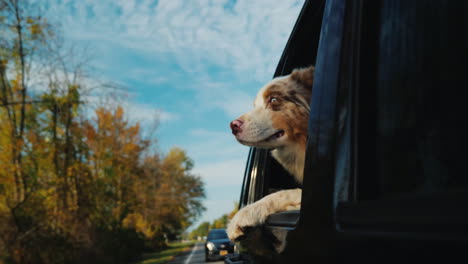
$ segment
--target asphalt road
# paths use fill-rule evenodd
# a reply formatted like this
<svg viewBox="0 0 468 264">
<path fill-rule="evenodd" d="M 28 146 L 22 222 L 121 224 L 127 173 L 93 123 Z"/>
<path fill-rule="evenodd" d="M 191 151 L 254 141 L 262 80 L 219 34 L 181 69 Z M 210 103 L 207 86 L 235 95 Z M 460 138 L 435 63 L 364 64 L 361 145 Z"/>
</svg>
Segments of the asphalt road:
<svg viewBox="0 0 468 264">
<path fill-rule="evenodd" d="M 168 264 L 203 264 L 208 263 L 206 262 L 205 261 L 204 244 L 205 243 L 201 242 L 200 243 L 196 243 L 192 250 L 187 253 L 176 258 Z M 223 261 L 218 261 L 214 262 L 208 262 L 210 264 L 222 264 L 225 262 Z"/>
</svg>

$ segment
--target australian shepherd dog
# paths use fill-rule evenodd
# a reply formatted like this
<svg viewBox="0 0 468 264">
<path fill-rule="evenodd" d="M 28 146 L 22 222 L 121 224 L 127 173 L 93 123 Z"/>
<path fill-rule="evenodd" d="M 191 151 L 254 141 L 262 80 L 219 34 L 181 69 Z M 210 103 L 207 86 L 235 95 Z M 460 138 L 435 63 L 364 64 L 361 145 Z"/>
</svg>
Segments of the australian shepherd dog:
<svg viewBox="0 0 468 264">
<path fill-rule="evenodd" d="M 309 112 L 314 74 L 314 66 L 295 70 L 289 75 L 276 78 L 261 88 L 254 101 L 254 109 L 231 122 L 230 126 L 237 141 L 245 145 L 259 148 L 270 149 L 273 157 L 290 173 L 294 176 L 298 183 L 302 184 Z M 246 230 L 250 227 L 258 226 L 264 223 L 269 215 L 277 212 L 300 209 L 302 190 L 297 189 L 279 191 L 268 195 L 260 200 L 241 209 L 233 218 L 228 225 L 227 232 L 230 239 L 234 241 L 243 236 Z"/>
</svg>

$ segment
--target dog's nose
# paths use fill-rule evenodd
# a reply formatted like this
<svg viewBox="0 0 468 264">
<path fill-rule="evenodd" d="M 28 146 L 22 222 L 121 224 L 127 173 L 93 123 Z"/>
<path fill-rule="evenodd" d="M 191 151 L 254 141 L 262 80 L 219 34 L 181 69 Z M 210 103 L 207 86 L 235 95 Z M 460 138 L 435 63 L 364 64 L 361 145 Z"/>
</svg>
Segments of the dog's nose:
<svg viewBox="0 0 468 264">
<path fill-rule="evenodd" d="M 241 133 L 241 127 L 243 123 L 243 121 L 241 120 L 235 120 L 231 122 L 230 125 L 232 132 L 233 135 L 237 135 L 240 131 Z"/>
</svg>

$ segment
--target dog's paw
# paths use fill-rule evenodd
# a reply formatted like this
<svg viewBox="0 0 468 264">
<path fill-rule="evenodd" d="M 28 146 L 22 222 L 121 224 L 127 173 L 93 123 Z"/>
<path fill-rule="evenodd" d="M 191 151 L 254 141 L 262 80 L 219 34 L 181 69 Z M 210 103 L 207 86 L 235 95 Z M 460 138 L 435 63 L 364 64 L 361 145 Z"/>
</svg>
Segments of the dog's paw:
<svg viewBox="0 0 468 264">
<path fill-rule="evenodd" d="M 244 235 L 245 235 L 250 228 L 263 224 L 266 220 L 268 216 L 265 212 L 264 208 L 261 208 L 262 204 L 255 203 L 247 206 L 240 210 L 232 219 L 229 223 L 227 228 L 227 232 L 229 239 L 233 241 L 238 240 Z"/>
</svg>

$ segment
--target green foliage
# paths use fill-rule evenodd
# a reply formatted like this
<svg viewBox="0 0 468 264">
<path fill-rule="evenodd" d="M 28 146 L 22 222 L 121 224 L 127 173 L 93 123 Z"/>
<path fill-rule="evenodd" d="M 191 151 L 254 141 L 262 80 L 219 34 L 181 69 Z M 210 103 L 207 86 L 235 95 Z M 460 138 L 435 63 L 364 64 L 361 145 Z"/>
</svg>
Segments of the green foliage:
<svg viewBox="0 0 468 264">
<path fill-rule="evenodd" d="M 192 239 L 198 239 L 198 237 L 203 237 L 208 235 L 208 233 L 211 229 L 215 229 L 226 228 L 228 223 L 230 222 L 228 221 L 234 217 L 234 216 L 238 211 L 238 203 L 234 203 L 234 208 L 230 213 L 222 215 L 222 216 L 214 220 L 211 224 L 208 222 L 203 222 L 189 234 L 189 238 Z"/>
<path fill-rule="evenodd" d="M 211 230 L 212 229 L 227 228 L 228 219 L 228 215 L 226 214 L 224 215 L 223 215 L 219 218 L 214 220 L 211 226 Z"/>
<path fill-rule="evenodd" d="M 207 236 L 208 233 L 210 229 L 210 223 L 208 222 L 202 222 L 199 226 L 192 231 L 189 236 L 192 239 L 198 239 L 198 237 L 202 237 Z"/>
</svg>

